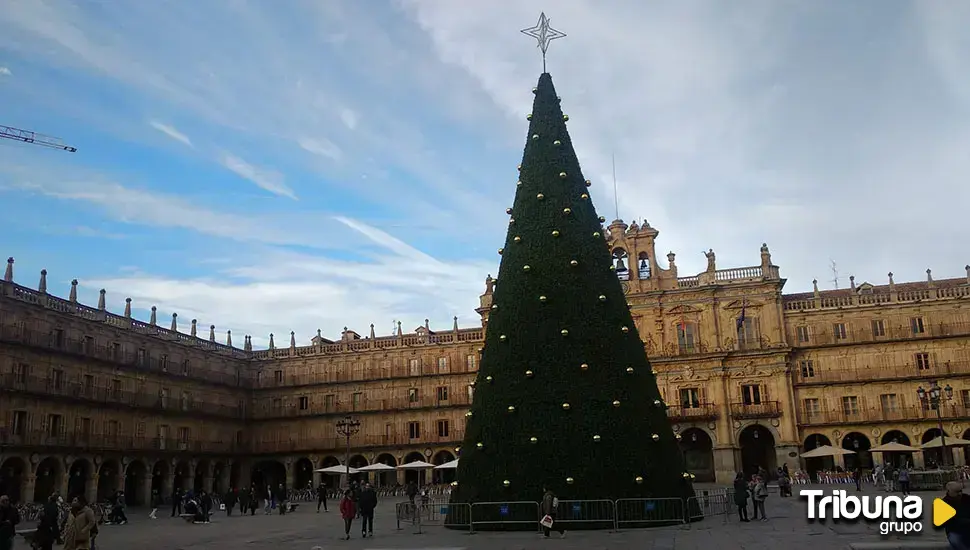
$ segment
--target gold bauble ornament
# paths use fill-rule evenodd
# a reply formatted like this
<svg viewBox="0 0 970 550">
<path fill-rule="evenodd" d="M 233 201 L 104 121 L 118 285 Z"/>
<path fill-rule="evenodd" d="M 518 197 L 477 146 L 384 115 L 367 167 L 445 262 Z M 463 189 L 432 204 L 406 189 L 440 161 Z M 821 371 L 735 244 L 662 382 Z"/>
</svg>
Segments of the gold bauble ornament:
<svg viewBox="0 0 970 550">
<path fill-rule="evenodd" d="M 563 403 L 561 406 L 563 410 L 569 410 L 570 408 L 570 404 L 568 403 Z"/>
<path fill-rule="evenodd" d="M 496 303 L 497 304 L 493 304 L 491 307 L 492 310 L 496 310 L 499 309 L 499 305 Z"/>
<path fill-rule="evenodd" d="M 535 88 L 532 88 L 532 93 L 536 93 L 537 91 L 537 87 L 533 87 Z"/>
<path fill-rule="evenodd" d="M 537 200 L 542 200 L 545 198 L 544 194 L 540 193 L 539 192 L 536 196 Z"/>
<path fill-rule="evenodd" d="M 576 260 L 574 259 L 570 261 L 570 265 L 573 267 L 575 267 L 579 265 L 579 262 Z"/>
<path fill-rule="evenodd" d="M 612 403 L 613 406 L 615 407 L 619 407 L 621 403 L 620 402 L 619 400 L 614 400 Z"/>
<path fill-rule="evenodd" d="M 611 271 L 615 271 L 616 270 L 616 266 L 611 264 L 609 267 L 610 272 Z"/>
<path fill-rule="evenodd" d="M 510 487 L 511 483 L 509 480 L 505 480 L 501 483 L 503 483 L 503 486 L 507 488 Z"/>
<path fill-rule="evenodd" d="M 555 140 L 554 143 L 555 146 L 559 146 L 561 145 L 561 141 L 559 140 Z"/>
<path fill-rule="evenodd" d="M 458 487 L 458 480 L 451 482 L 451 486 L 454 487 Z"/>
<path fill-rule="evenodd" d="M 486 382 L 491 383 L 493 381 L 493 377 L 489 375 L 489 376 L 486 377 Z"/>
<path fill-rule="evenodd" d="M 593 441 L 596 442 L 600 442 L 601 440 L 601 436 L 599 435 L 594 435 L 593 437 Z"/>
<path fill-rule="evenodd" d="M 629 328 L 627 326 L 624 326 L 620 328 L 623 333 L 627 333 L 629 332 Z"/>
<path fill-rule="evenodd" d="M 515 221 L 515 219 L 514 218 L 510 218 L 509 223 L 509 225 L 514 225 Z"/>
<path fill-rule="evenodd" d="M 518 166 L 517 164 L 517 170 L 521 171 L 522 166 L 521 165 L 520 163 Z"/>
<path fill-rule="evenodd" d="M 568 207 L 563 209 L 563 214 L 567 215 L 571 214 L 572 210 Z"/>
<path fill-rule="evenodd" d="M 521 242 L 521 237 L 519 236 L 515 236 L 513 239 L 513 241 L 517 243 Z"/>
<path fill-rule="evenodd" d="M 602 216 L 601 215 L 598 219 L 598 221 L 602 223 L 606 221 L 606 218 Z"/>
<path fill-rule="evenodd" d="M 567 477 L 566 479 L 566 483 L 569 484 L 573 484 L 574 482 L 574 478 L 570 477 Z"/>
<path fill-rule="evenodd" d="M 657 374 L 655 370 L 651 367 L 650 373 L 651 375 L 655 375 Z"/>
<path fill-rule="evenodd" d="M 588 370 L 589 366 L 587 363 L 583 363 L 580 365 L 580 369 L 584 371 Z"/>
<path fill-rule="evenodd" d="M 659 441 L 660 437 L 659 434 L 654 433 L 654 434 L 651 436 L 654 441 Z"/>
<path fill-rule="evenodd" d="M 562 179 L 564 179 L 567 177 L 567 173 L 563 171 L 559 173 L 559 177 Z"/>
<path fill-rule="evenodd" d="M 473 415 L 472 411 L 468 411 L 465 413 L 465 417 L 472 417 Z"/>
<path fill-rule="evenodd" d="M 585 180 L 585 185 L 588 187 L 592 186 L 591 185 L 591 180 L 587 180 L 589 179 Z"/>
<path fill-rule="evenodd" d="M 482 449 L 484 448 L 484 444 L 482 442 L 479 442 L 475 444 L 478 449 Z"/>
<path fill-rule="evenodd" d="M 524 183 L 520 180 L 518 181 L 517 181 L 516 185 L 517 187 L 521 187 L 523 184 Z"/>
<path fill-rule="evenodd" d="M 507 411 L 510 413 L 516 412 L 515 411 L 515 407 L 511 405 L 507 407 Z"/>
<path fill-rule="evenodd" d="M 526 372 L 525 370 L 525 374 L 528 378 L 532 378 L 534 376 L 534 372 L 531 370 L 527 370 Z"/>
<path fill-rule="evenodd" d="M 562 329 L 561 331 L 561 335 L 564 336 L 568 336 L 569 332 L 567 329 Z"/>
<path fill-rule="evenodd" d="M 675 434 L 675 439 L 679 441 L 683 439 L 682 438 L 681 434 L 677 433 L 679 434 Z"/>
<path fill-rule="evenodd" d="M 587 200 L 589 199 L 589 195 L 585 193 L 584 193 L 579 197 L 583 200 Z"/>
<path fill-rule="evenodd" d="M 684 472 L 682 475 L 683 478 L 685 479 L 689 479 L 691 476 L 692 475 L 688 472 Z"/>
<path fill-rule="evenodd" d="M 507 208 L 506 211 L 507 214 L 511 215 L 512 213 L 512 208 Z"/>
<path fill-rule="evenodd" d="M 473 387 L 475 387 L 477 383 L 478 382 L 474 380 L 469 384 Z"/>
<path fill-rule="evenodd" d="M 560 232 L 557 230 L 553 230 L 551 234 L 552 234 L 553 237 L 556 237 L 560 236 Z"/>
<path fill-rule="evenodd" d="M 692 480 L 694 480 L 696 476 L 695 475 L 691 473 L 690 475 L 689 473 L 689 478 Z"/>
<path fill-rule="evenodd" d="M 454 449 L 456 453 L 460 453 L 461 451 L 461 446 L 458 446 Z"/>
<path fill-rule="evenodd" d="M 627 367 L 626 372 L 629 374 L 633 374 L 634 372 L 634 368 L 632 367 Z"/>
<path fill-rule="evenodd" d="M 500 341 L 504 341 L 503 342 L 507 340 L 507 336 L 505 335 L 500 335 L 499 337 Z"/>
<path fill-rule="evenodd" d="M 593 237 L 596 238 L 602 237 L 601 236 L 600 232 L 596 231 L 593 233 Z"/>
<path fill-rule="evenodd" d="M 641 476 L 636 476 L 635 481 L 638 484 L 642 484 L 644 480 L 645 479 Z"/>
<path fill-rule="evenodd" d="M 539 139 L 539 135 L 537 134 L 533 134 L 532 136 L 532 140 L 537 140 Z"/>
<path fill-rule="evenodd" d="M 533 443 L 533 444 L 538 442 L 538 438 L 534 436 L 530 437 L 530 442 Z"/>
<path fill-rule="evenodd" d="M 566 121 L 570 120 L 569 119 L 569 115 L 568 114 L 564 114 L 563 116 L 563 120 Z"/>
<path fill-rule="evenodd" d="M 499 248 L 497 251 L 499 255 L 502 255 L 504 252 L 504 248 Z"/>
<path fill-rule="evenodd" d="M 522 267 L 523 271 L 527 272 L 531 270 L 531 267 L 527 264 Z"/>
<path fill-rule="evenodd" d="M 654 405 L 658 407 L 664 407 L 664 403 L 660 400 L 654 400 Z"/>
<path fill-rule="evenodd" d="M 528 119 L 526 120 L 531 120 L 533 115 L 531 114 L 533 113 L 529 113 L 530 114 L 527 114 L 526 118 Z"/>
<path fill-rule="evenodd" d="M 547 301 L 547 297 L 543 295 L 540 295 L 539 298 L 538 298 L 541 303 L 545 303 Z"/>
<path fill-rule="evenodd" d="M 604 302 L 608 299 L 607 298 L 605 295 L 599 295 L 598 297 L 599 301 Z"/>
</svg>

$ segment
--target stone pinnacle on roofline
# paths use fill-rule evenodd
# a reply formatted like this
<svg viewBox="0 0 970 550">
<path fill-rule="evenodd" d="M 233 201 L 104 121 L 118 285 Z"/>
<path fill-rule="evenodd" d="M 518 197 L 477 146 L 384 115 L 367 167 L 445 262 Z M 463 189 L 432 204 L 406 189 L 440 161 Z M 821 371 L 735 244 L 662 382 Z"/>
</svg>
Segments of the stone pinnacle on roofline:
<svg viewBox="0 0 970 550">
<path fill-rule="evenodd" d="M 4 281 L 12 283 L 14 280 L 14 271 L 13 269 L 15 260 L 12 256 L 7 259 L 7 263 L 4 276 Z"/>
<path fill-rule="evenodd" d="M 98 311 L 106 311 L 106 289 L 101 289 L 99 292 Z"/>
<path fill-rule="evenodd" d="M 132 300 L 129 296 L 125 301 L 124 317 L 128 319 L 131 319 L 131 306 Z"/>
<path fill-rule="evenodd" d="M 38 292 L 42 294 L 47 294 L 47 269 L 42 269 L 40 273 L 40 279 L 38 285 Z"/>
<path fill-rule="evenodd" d="M 77 279 L 73 279 L 71 282 L 71 287 L 69 295 L 69 302 L 73 303 L 77 303 L 77 288 L 79 283 Z"/>
<path fill-rule="evenodd" d="M 178 314 L 173 312 L 172 315 L 172 320 L 170 329 L 173 333 L 178 331 L 178 327 L 177 320 Z"/>
</svg>

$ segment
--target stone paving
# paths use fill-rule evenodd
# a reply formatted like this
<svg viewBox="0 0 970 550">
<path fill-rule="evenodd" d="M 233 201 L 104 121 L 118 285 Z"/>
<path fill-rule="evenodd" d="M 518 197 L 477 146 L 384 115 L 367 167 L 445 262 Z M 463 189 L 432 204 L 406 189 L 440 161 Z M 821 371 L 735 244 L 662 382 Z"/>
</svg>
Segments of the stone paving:
<svg viewBox="0 0 970 550">
<path fill-rule="evenodd" d="M 312 550 L 316 545 L 323 549 L 342 548 L 357 550 L 515 550 L 550 547 L 566 550 L 589 550 L 627 548 L 686 550 L 721 548 L 812 550 L 847 548 L 849 543 L 899 540 L 915 541 L 946 541 L 942 531 L 932 527 L 930 517 L 934 493 L 921 493 L 924 500 L 924 528 L 922 533 L 903 537 L 881 537 L 876 525 L 839 523 L 809 524 L 805 518 L 806 502 L 796 497 L 783 499 L 772 493 L 766 506 L 770 520 L 766 522 L 739 523 L 735 515 L 710 517 L 693 525 L 618 531 L 572 531 L 561 541 L 555 533 L 550 541 L 534 533 L 468 533 L 425 524 L 418 535 L 410 524 L 398 530 L 393 504 L 401 499 L 386 499 L 377 510 L 374 538 L 360 539 L 359 521 L 355 521 L 349 542 L 341 540 L 343 525 L 334 501 L 329 513 L 315 513 L 313 505 L 302 505 L 297 512 L 285 515 L 231 516 L 218 512 L 210 525 L 197 525 L 168 517 L 168 509 L 154 521 L 147 519 L 147 510 L 130 509 L 130 524 L 123 526 L 103 526 L 96 546 L 104 550 L 240 550 Z M 21 539 L 15 548 L 26 548 Z"/>
</svg>

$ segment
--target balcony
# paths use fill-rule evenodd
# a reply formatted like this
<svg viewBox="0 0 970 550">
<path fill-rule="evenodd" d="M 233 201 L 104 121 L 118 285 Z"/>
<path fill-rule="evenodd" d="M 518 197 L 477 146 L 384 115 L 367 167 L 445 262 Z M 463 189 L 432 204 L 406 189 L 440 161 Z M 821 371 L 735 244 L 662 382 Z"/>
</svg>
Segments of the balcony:
<svg viewBox="0 0 970 550">
<path fill-rule="evenodd" d="M 833 410 L 825 411 L 800 409 L 797 413 L 797 423 L 802 426 L 815 426 L 849 424 L 864 424 L 906 421 L 926 421 L 937 422 L 937 416 L 934 409 L 926 409 L 920 406 L 910 406 L 895 408 L 866 408 L 854 410 Z M 963 404 L 956 405 L 944 405 L 941 412 L 944 421 L 970 419 L 970 406 Z"/>
<path fill-rule="evenodd" d="M 731 416 L 736 419 L 753 419 L 779 417 L 782 415 L 782 410 L 779 402 L 775 401 L 765 401 L 760 403 L 735 403 L 731 404 Z"/>
<path fill-rule="evenodd" d="M 447 436 L 429 435 L 413 439 L 408 437 L 406 433 L 386 435 L 358 435 L 351 437 L 351 453 L 367 448 L 375 448 L 413 446 L 422 446 L 432 444 L 447 444 L 456 445 L 460 444 L 464 437 L 464 431 L 451 429 Z M 251 452 L 255 454 L 272 454 L 305 451 L 326 452 L 324 451 L 344 452 L 346 448 L 346 438 L 339 436 L 331 437 L 301 438 L 273 441 L 254 441 L 251 446 Z"/>
<path fill-rule="evenodd" d="M 89 386 L 79 382 L 61 381 L 57 384 L 53 379 L 9 374 L 0 375 L 0 391 L 6 392 L 23 393 L 49 398 L 68 400 L 96 405 L 106 405 L 187 415 L 202 415 L 221 418 L 245 419 L 245 409 L 236 406 L 196 401 L 181 402 L 177 399 L 161 397 L 157 392 L 148 392 L 128 391 L 98 386 Z"/>
<path fill-rule="evenodd" d="M 53 434 L 43 430 L 25 430 L 18 434 L 14 430 L 0 429 L 0 448 L 53 448 L 83 452 L 114 451 L 151 451 L 176 453 L 183 452 L 196 454 L 245 452 L 244 446 L 232 442 L 197 440 L 187 440 L 181 441 L 173 439 L 151 438 L 90 433 L 61 433 Z"/>
<path fill-rule="evenodd" d="M 335 402 L 330 404 L 311 401 L 305 409 L 301 409 L 298 402 L 290 402 L 278 405 L 267 403 L 268 399 L 260 399 L 254 408 L 254 419 L 268 419 L 306 417 L 341 414 L 385 412 L 442 408 L 459 407 L 467 407 L 472 403 L 467 393 L 460 392 L 449 395 L 449 399 L 439 400 L 435 395 L 413 399 L 405 397 L 382 399 L 371 399 L 363 400 L 355 406 L 352 402 Z"/>
<path fill-rule="evenodd" d="M 668 418 L 673 422 L 691 422 L 717 419 L 719 415 L 718 409 L 714 403 L 702 403 L 692 406 L 669 406 L 667 410 Z"/>
<path fill-rule="evenodd" d="M 886 381 L 897 380 L 936 378 L 949 375 L 970 375 L 970 363 L 964 362 L 947 361 L 933 365 L 926 369 L 920 369 L 914 365 L 898 365 L 886 367 L 873 367 L 842 369 L 828 369 L 814 365 L 811 372 L 803 372 L 797 362 L 793 367 L 795 374 L 794 382 L 795 386 L 806 385 L 831 384 L 861 382 L 880 380 Z"/>
<path fill-rule="evenodd" d="M 477 371 L 477 363 L 475 368 L 469 368 L 464 362 L 459 366 L 453 365 L 445 371 L 426 369 L 413 370 L 408 366 L 398 366 L 386 368 L 376 368 L 365 370 L 358 370 L 350 369 L 305 375 L 291 374 L 280 377 L 267 377 L 251 381 L 253 389 L 266 389 L 355 382 L 364 382 L 390 379 L 441 376 L 474 375 Z"/>
<path fill-rule="evenodd" d="M 53 333 L 37 331 L 10 324 L 0 324 L 0 342 L 31 347 L 50 352 L 65 354 L 87 359 L 92 359 L 114 365 L 121 365 L 139 372 L 152 372 L 172 376 L 180 376 L 191 380 L 233 387 L 247 387 L 251 384 L 246 378 L 233 374 L 217 372 L 194 367 L 185 374 L 177 373 L 181 366 L 173 362 L 131 353 L 115 347 L 96 343 L 92 340 L 83 340 L 65 337 L 57 339 Z"/>
<path fill-rule="evenodd" d="M 847 326 L 843 338 L 841 334 L 835 334 L 832 326 L 828 326 L 828 330 L 811 331 L 807 342 L 798 341 L 797 335 L 790 332 L 787 336 L 793 347 L 799 348 L 830 345 L 842 345 L 907 340 L 916 340 L 970 335 L 970 323 L 962 323 L 932 322 L 924 321 L 921 332 L 913 330 L 911 323 L 896 325 L 884 324 L 882 330 L 877 333 L 872 330 L 871 326 Z M 812 328 L 819 326 L 815 324 Z"/>
</svg>

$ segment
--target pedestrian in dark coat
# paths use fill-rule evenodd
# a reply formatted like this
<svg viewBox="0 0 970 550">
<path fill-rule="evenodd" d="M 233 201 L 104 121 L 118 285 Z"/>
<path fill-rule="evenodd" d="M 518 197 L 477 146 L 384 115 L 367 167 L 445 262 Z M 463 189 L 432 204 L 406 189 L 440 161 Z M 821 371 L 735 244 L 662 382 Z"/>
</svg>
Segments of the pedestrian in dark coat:
<svg viewBox="0 0 970 550">
<path fill-rule="evenodd" d="M 540 508 L 541 516 L 549 516 L 553 522 L 551 527 L 543 526 L 543 535 L 548 538 L 553 530 L 559 532 L 561 537 L 565 537 L 565 530 L 556 520 L 558 504 L 558 500 L 553 492 L 549 489 L 545 488 Z"/>
<path fill-rule="evenodd" d="M 739 517 L 741 522 L 749 522 L 747 506 L 748 496 L 748 485 L 742 472 L 738 472 L 734 481 L 734 501 L 738 508 Z"/>
<path fill-rule="evenodd" d="M 378 502 L 378 498 L 376 492 L 368 482 L 361 491 L 358 500 L 359 514 L 362 519 L 362 537 L 366 537 L 369 533 L 373 537 L 373 527 L 374 513 Z"/>
<path fill-rule="evenodd" d="M 57 502 L 58 496 L 56 493 L 51 495 L 42 510 L 40 520 L 37 526 L 36 534 L 34 540 L 40 550 L 53 550 L 54 543 L 60 538 L 61 527 L 60 524 L 60 512 Z"/>
<path fill-rule="evenodd" d="M 238 498 L 237 493 L 235 489 L 231 489 L 225 494 L 224 502 L 226 509 L 227 516 L 231 516 L 232 512 L 236 505 Z"/>
<path fill-rule="evenodd" d="M 177 489 L 173 489 L 172 496 L 172 510 L 171 517 L 175 517 L 177 515 L 181 515 L 182 511 L 183 495 L 181 489 L 175 488 Z"/>
</svg>

